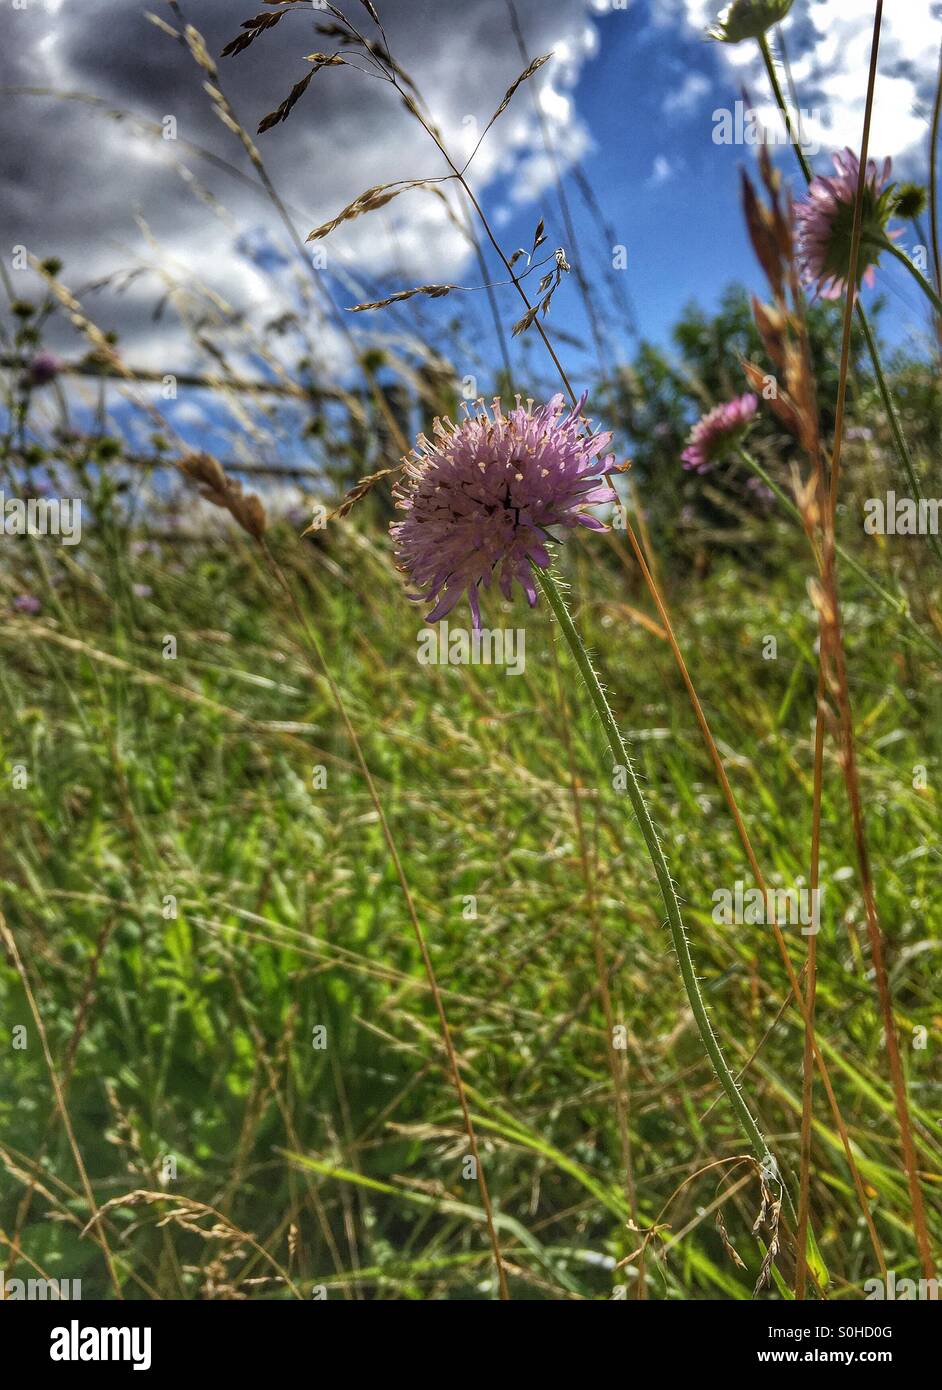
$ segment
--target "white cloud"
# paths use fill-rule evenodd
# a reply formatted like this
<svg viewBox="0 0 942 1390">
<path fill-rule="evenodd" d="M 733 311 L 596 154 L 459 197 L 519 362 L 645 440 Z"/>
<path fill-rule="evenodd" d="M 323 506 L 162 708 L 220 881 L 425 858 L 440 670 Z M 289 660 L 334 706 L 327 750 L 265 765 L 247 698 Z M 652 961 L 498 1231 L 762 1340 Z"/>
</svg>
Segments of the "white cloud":
<svg viewBox="0 0 942 1390">
<path fill-rule="evenodd" d="M 657 155 L 654 161 L 652 172 L 647 182 L 652 186 L 660 186 L 668 182 L 676 175 L 677 165 L 672 163 L 663 155 Z"/>
<path fill-rule="evenodd" d="M 76 289 L 134 263 L 171 266 L 181 280 L 221 298 L 255 331 L 297 303 L 298 257 L 237 142 L 213 114 L 200 86 L 204 76 L 184 50 L 143 18 L 147 0 L 86 0 L 83 5 L 31 11 L 28 30 L 0 4 L 0 45 L 10 84 L 86 92 L 104 103 L 103 108 L 23 95 L 8 100 L 7 136 L 0 151 L 0 198 L 15 241 L 65 261 L 64 279 Z M 389 88 L 347 68 L 320 72 L 287 122 L 256 139 L 276 186 L 289 205 L 301 237 L 374 184 L 443 174 L 441 155 Z M 563 172 L 590 147 L 588 132 L 575 108 L 574 89 L 599 42 L 586 0 L 515 0 L 528 54 L 555 53 L 550 62 L 518 90 L 510 107 L 490 130 L 468 170 L 473 188 L 491 205 L 511 207 L 541 200 L 555 182 L 557 165 L 544 152 L 541 123 L 547 128 Z M 447 16 L 405 0 L 386 0 L 382 12 L 395 53 L 416 80 L 447 146 L 462 163 L 523 65 L 503 0 L 448 6 Z M 450 210 L 427 190 L 401 196 L 376 213 L 348 222 L 324 243 L 330 268 L 355 267 L 359 283 L 336 291 L 341 305 L 376 297 L 375 289 L 464 278 L 474 264 L 474 251 L 454 220 L 461 210 L 451 185 L 443 184 Z M 242 55 L 219 61 L 220 80 L 249 131 L 282 100 L 304 69 L 301 57 L 313 47 L 311 16 L 299 8 Z M 168 361 L 181 370 L 197 355 L 172 302 L 155 321 L 151 313 L 163 290 L 152 269 L 120 296 L 103 289 L 86 306 L 103 328 L 118 330 L 128 360 L 148 367 Z M 193 19 L 215 55 L 239 28 L 231 0 L 203 0 Z M 347 340 L 326 325 L 316 299 L 304 327 L 338 373 L 349 359 Z M 178 141 L 140 134 L 129 121 L 110 120 L 105 111 L 123 107 L 158 125 L 168 113 L 177 121 Z M 247 257 L 239 243 L 250 229 L 286 259 Z M 203 146 L 244 173 L 239 180 L 197 155 L 191 145 Z M 193 179 L 232 213 L 227 222 L 194 193 Z M 356 333 L 383 327 L 365 316 L 345 321 Z M 226 325 L 214 320 L 206 335 L 225 348 Z M 152 242 L 135 226 L 135 209 L 146 218 Z M 20 150 L 30 148 L 29 177 L 24 180 Z M 180 164 L 192 175 L 188 190 L 179 177 Z"/>
<path fill-rule="evenodd" d="M 685 115 L 695 110 L 703 98 L 711 90 L 711 83 L 705 75 L 698 72 L 690 72 L 675 90 L 671 91 L 664 100 L 663 109 L 666 115 Z"/>
<path fill-rule="evenodd" d="M 824 149 L 860 148 L 873 24 L 873 7 L 858 0 L 798 0 L 782 26 L 801 109 L 809 114 L 804 123 L 806 134 Z M 931 100 L 941 35 L 938 0 L 907 0 L 884 9 L 870 148 L 875 157 L 890 155 L 897 160 L 923 155 L 927 134 L 925 107 Z M 731 86 L 744 82 L 757 105 L 768 99 L 768 82 L 756 43 L 748 41 L 733 45 L 713 44 L 713 50 L 730 69 Z M 701 36 L 723 6 L 713 0 L 652 0 L 652 17 L 657 25 L 684 24 L 692 36 Z"/>
</svg>

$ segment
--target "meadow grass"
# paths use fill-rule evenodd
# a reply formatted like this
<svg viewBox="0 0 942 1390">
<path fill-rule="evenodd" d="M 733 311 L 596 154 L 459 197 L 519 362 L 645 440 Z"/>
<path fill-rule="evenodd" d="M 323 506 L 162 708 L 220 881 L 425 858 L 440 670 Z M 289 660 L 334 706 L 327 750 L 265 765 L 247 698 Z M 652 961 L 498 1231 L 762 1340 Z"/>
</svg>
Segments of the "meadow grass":
<svg viewBox="0 0 942 1390">
<path fill-rule="evenodd" d="M 767 213 L 747 178 L 743 212 L 775 306 L 725 304 L 712 360 L 695 309 L 673 335 L 679 362 L 643 343 L 631 368 L 607 360 L 615 285 L 590 280 L 547 123 L 538 120 L 595 355 L 592 414 L 642 446 L 639 486 L 629 475 L 621 531 L 573 539 L 554 556 L 586 657 L 551 578 L 535 612 L 488 597 L 487 622 L 526 631 L 522 668 L 419 662 L 420 611 L 406 603 L 388 537 L 390 481 L 418 418 L 452 411 L 473 319 L 429 323 L 422 304 L 459 290 L 429 283 L 382 295 L 345 277 L 358 319 L 339 314 L 297 220 L 227 94 L 223 71 L 176 1 L 158 27 L 198 69 L 205 93 L 305 267 L 297 325 L 333 323 L 350 358 L 344 385 L 320 381 L 314 347 L 290 368 L 273 325 L 255 333 L 206 285 L 167 279 L 165 293 L 208 365 L 179 384 L 213 389 L 213 417 L 233 449 L 229 472 L 178 434 L 154 387 L 162 375 L 135 371 L 66 285 L 58 261 L 31 261 L 44 301 L 12 303 L 3 475 L 13 491 L 40 467 L 79 486 L 93 516 L 79 553 L 24 536 L 2 549 L 0 657 L 1 1007 L 12 1045 L 0 1050 L 0 1268 L 82 1281 L 86 1297 L 358 1298 L 860 1298 L 876 1274 L 928 1275 L 942 1232 L 938 1050 L 938 581 L 930 551 L 866 537 L 853 522 L 865 498 L 905 479 L 917 499 L 939 429 L 935 368 L 904 359 L 885 368 L 875 330 L 845 297 L 839 371 L 837 320 L 804 305 L 777 175 L 759 150 Z M 357 67 L 388 84 L 447 172 L 371 188 L 308 236 L 312 242 L 412 191 L 441 196 L 475 252 L 504 370 L 495 385 L 577 397 L 567 340 L 546 317 L 571 264 L 538 222 L 530 253 L 504 249 L 473 186 L 476 170 L 453 154 L 370 2 L 361 6 L 368 36 L 335 9 L 345 55 L 321 55 L 258 132 L 288 120 L 321 67 Z M 694 480 L 711 523 L 682 521 L 674 444 L 652 454 L 646 411 L 667 431 L 724 395 L 743 358 L 757 393 L 770 360 L 781 378 L 740 462 L 769 487 L 767 511 L 731 469 Z M 380 463 L 311 541 L 266 514 L 234 477 L 284 475 L 279 453 L 298 432 L 321 445 L 317 488 L 330 497 Z M 757 885 L 823 888 L 819 938 L 792 923 L 718 920 L 715 897 Z M 87 354 L 30 382 L 47 318 L 64 312 Z M 96 433 L 74 432 L 65 393 L 34 395 L 66 371 L 97 378 Z M 522 66 L 481 139 L 550 59 L 530 55 L 516 6 L 506 3 Z M 137 486 L 157 465 L 188 480 L 161 540 L 144 541 L 148 509 L 166 520 L 167 489 Z M 237 523 L 188 543 L 177 525 L 197 491 Z M 874 240 L 860 234 L 866 181 L 858 179 L 847 274 Z M 743 1090 L 718 1082 L 702 1044 L 715 1034 Z M 861 152 L 867 151 L 883 8 L 877 4 Z M 241 55 L 284 16 L 250 19 L 225 54 Z M 153 428 L 151 456 L 130 447 L 127 403 Z M 576 179 L 607 249 L 614 237 L 582 171 Z M 758 41 L 773 96 L 790 120 L 770 45 Z M 640 784 L 619 783 L 622 733 Z M 844 446 L 845 407 L 870 442 Z M 379 311 L 410 338 L 362 327 Z M 504 288 L 521 319 L 504 322 L 496 291 Z"/>
<path fill-rule="evenodd" d="M 467 1144 L 441 1050 L 434 1008 L 376 816 L 325 684 L 314 680 L 300 631 L 247 543 L 130 558 L 119 536 L 111 556 L 113 588 L 78 570 L 57 586 L 66 619 L 15 617 L 2 632 L 3 761 L 28 765 L 29 787 L 3 790 L 2 878 L 8 925 L 26 956 L 78 1144 L 99 1204 L 136 1190 L 167 1195 L 108 1211 L 103 1219 L 126 1294 L 279 1296 L 286 1285 L 246 1239 L 248 1232 L 305 1294 L 320 1285 L 349 1296 L 466 1297 L 493 1293 L 494 1279 L 475 1183 L 460 1177 Z M 454 1034 L 491 1188 L 512 1292 L 540 1297 L 750 1297 L 763 1252 L 749 1233 L 761 1200 L 734 1119 L 698 1043 L 636 826 L 614 809 L 603 735 L 546 613 L 504 612 L 501 622 L 527 624 L 526 671 L 417 663 L 418 614 L 404 602 L 385 541 L 344 522 L 314 545 L 278 530 L 273 538 L 361 738 L 428 940 Z M 624 614 L 637 599 L 624 573 L 581 544 L 566 556 L 576 612 L 632 748 L 656 822 L 681 855 L 673 866 L 708 1007 L 735 1069 L 749 1062 L 748 1090 L 783 1170 L 795 1169 L 801 1106 L 801 1018 L 793 1006 L 774 1024 L 789 987 L 767 925 L 718 926 L 711 894 L 750 875 L 668 647 Z M 772 521 L 792 558 L 775 573 L 720 563 L 705 583 L 676 584 L 671 611 L 757 851 L 773 883 L 807 879 L 816 669 L 814 608 L 803 594 L 801 541 Z M 885 615 L 847 580 L 846 632 L 860 732 L 860 768 L 891 960 L 895 1006 L 935 1239 L 942 1219 L 932 1183 L 942 1141 L 933 1045 L 918 1047 L 919 1027 L 937 1033 L 937 920 L 933 920 L 935 791 L 913 789 L 913 767 L 937 762 L 940 731 L 929 717 L 934 680 Z M 839 768 L 830 750 L 824 775 L 817 1030 L 890 1268 L 915 1273 L 914 1250 Z M 50 1078 L 15 971 L 3 973 L 4 1024 L 27 1026 L 26 1051 L 4 1053 L 2 1230 L 37 1266 L 107 1292 L 102 1251 L 80 1232 L 88 1217 L 61 1127 L 51 1121 Z M 816 1107 L 810 1205 L 832 1297 L 856 1296 L 876 1270 L 833 1125 Z M 635 1208 L 628 1197 L 573 799 L 578 800 L 614 1020 L 628 1041 L 618 1058 L 628 1117 Z M 803 965 L 808 939 L 785 929 L 795 969 Z M 220 1215 L 196 1220 L 180 1199 L 205 1203 Z M 777 660 L 763 660 L 763 636 L 778 634 Z M 166 635 L 177 637 L 177 660 L 163 659 Z M 746 1268 L 726 1252 L 724 1228 Z"/>
</svg>

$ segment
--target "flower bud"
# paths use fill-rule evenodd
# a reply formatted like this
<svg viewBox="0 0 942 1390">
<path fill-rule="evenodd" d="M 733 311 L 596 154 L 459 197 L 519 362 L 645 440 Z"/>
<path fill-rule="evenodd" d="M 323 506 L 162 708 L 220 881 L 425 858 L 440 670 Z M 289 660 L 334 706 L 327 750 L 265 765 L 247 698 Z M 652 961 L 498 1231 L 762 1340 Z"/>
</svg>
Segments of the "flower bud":
<svg viewBox="0 0 942 1390">
<path fill-rule="evenodd" d="M 922 216 L 926 209 L 928 202 L 928 194 L 926 188 L 922 185 L 914 183 L 901 183 L 896 187 L 894 203 L 894 211 L 897 216 L 909 220 Z"/>
<path fill-rule="evenodd" d="M 760 39 L 772 26 L 785 18 L 791 9 L 793 0 L 733 0 L 720 14 L 712 28 L 708 30 L 708 37 L 724 43 L 737 43 L 747 39 Z"/>
</svg>

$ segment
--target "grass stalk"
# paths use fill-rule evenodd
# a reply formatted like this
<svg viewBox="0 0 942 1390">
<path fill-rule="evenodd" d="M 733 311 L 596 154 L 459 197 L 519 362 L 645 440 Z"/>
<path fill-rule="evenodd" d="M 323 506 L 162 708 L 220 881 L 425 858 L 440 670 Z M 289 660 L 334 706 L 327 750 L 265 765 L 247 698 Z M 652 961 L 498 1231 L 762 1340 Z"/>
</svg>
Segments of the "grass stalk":
<svg viewBox="0 0 942 1390">
<path fill-rule="evenodd" d="M 676 891 L 667 860 L 631 760 L 592 662 L 573 621 L 560 586 L 553 574 L 534 565 L 534 572 L 583 680 L 616 764 L 625 769 L 627 790 L 660 890 L 684 988 L 702 1043 L 748 1143 L 770 1177 L 778 1177 L 778 1167 L 758 1124 L 734 1079 L 710 1020 L 695 969 Z"/>
<path fill-rule="evenodd" d="M 884 0 L 876 0 L 859 164 L 859 171 L 845 299 L 834 445 L 826 504 L 822 506 L 822 552 L 819 569 L 830 614 L 823 625 L 820 652 L 823 695 L 825 662 L 831 659 L 841 734 L 843 771 L 851 814 L 853 837 L 864 899 L 873 968 L 882 1018 L 901 1144 L 910 1197 L 914 1229 L 923 1272 L 928 1279 L 934 1275 L 907 1096 L 884 957 L 883 942 L 869 860 L 856 759 L 856 738 L 850 697 L 835 568 L 835 526 L 852 321 L 855 306 L 863 316 L 856 289 L 861 242 L 863 197 L 866 184 L 869 141 Z M 775 96 L 792 136 L 794 132 L 764 36 L 759 41 Z M 884 247 L 900 257 L 922 283 L 931 300 L 942 310 L 942 302 L 908 259 L 887 239 Z M 823 737 L 816 736 L 815 796 L 817 801 L 816 814 L 820 818 L 821 774 L 820 763 L 823 758 Z M 866 335 L 878 377 L 883 377 L 872 335 Z M 819 494 L 824 504 L 824 483 L 820 460 L 816 460 Z M 794 145 L 805 172 L 810 173 L 798 145 Z M 820 699 L 816 718 L 820 725 L 823 713 Z"/>
<path fill-rule="evenodd" d="M 90 1214 L 90 1221 L 98 1224 L 100 1213 L 76 1137 L 63 1090 L 51 1051 L 44 1023 L 27 973 L 14 937 L 2 915 L 0 915 L 0 935 L 20 978 L 37 1032 L 52 1085 L 56 1106 L 59 1112 Z M 104 1257 L 110 1281 L 116 1298 L 122 1301 L 123 1295 L 114 1259 L 104 1227 L 99 1225 L 96 1236 Z"/>
<path fill-rule="evenodd" d="M 914 619 L 904 599 L 891 593 L 846 548 L 835 542 L 836 551 L 842 560 L 867 587 L 910 628 L 915 638 L 938 657 L 942 659 L 942 648 L 929 637 Z M 743 448 L 739 449 L 739 457 L 749 470 L 769 488 L 791 517 L 801 523 L 801 514 L 795 503 L 777 483 L 755 457 Z"/>
<path fill-rule="evenodd" d="M 864 238 L 865 244 L 890 254 L 905 267 L 932 305 L 936 315 L 942 316 L 942 298 L 933 286 L 901 248 L 888 237 L 878 237 L 868 236 Z"/>
<path fill-rule="evenodd" d="M 767 890 L 767 883 L 758 861 L 715 740 L 675 636 L 669 614 L 649 574 L 640 544 L 629 525 L 627 532 L 638 564 L 654 597 L 670 645 L 721 787 L 757 885 L 764 894 Z M 854 1156 L 847 1127 L 840 1110 L 824 1057 L 813 1038 L 813 1030 L 810 1035 L 810 1050 L 820 1073 L 834 1121 L 839 1134 L 859 1205 L 879 1268 L 885 1272 L 886 1266 L 881 1244 L 874 1224 L 862 1178 Z M 791 994 L 785 1004 L 793 997 L 797 1003 L 808 1033 L 810 1018 L 800 981 L 792 963 L 781 927 L 773 914 L 770 924 L 790 984 Z M 735 1080 L 743 1075 L 761 1048 L 761 1043 Z M 801 1249 L 807 1251 L 807 1221 Z"/>
<path fill-rule="evenodd" d="M 599 996 L 605 1020 L 606 1036 L 606 1055 L 613 1086 L 613 1095 L 619 1139 L 626 1198 L 632 1218 L 637 1223 L 638 1215 L 630 1126 L 630 1090 L 626 1067 L 622 1068 L 614 1043 L 615 1020 L 597 900 L 596 890 L 580 796 L 570 722 L 571 717 L 563 688 L 557 650 L 554 644 L 553 651 L 556 680 L 561 709 L 560 733 L 566 752 L 569 774 L 571 798 L 585 892 L 586 907 L 591 929 Z M 638 1297 L 643 1297 L 643 1279 L 638 1279 Z"/>
<path fill-rule="evenodd" d="M 931 234 L 935 288 L 942 295 L 942 255 L 940 251 L 938 216 L 938 144 L 940 121 L 942 114 L 942 46 L 940 46 L 940 55 L 930 133 L 929 162 L 929 189 Z"/>
<path fill-rule="evenodd" d="M 285 572 L 263 538 L 260 543 L 271 572 L 280 586 L 317 662 L 318 674 L 323 675 L 340 716 L 371 799 L 406 905 L 410 921 L 419 949 L 438 1019 L 449 1068 L 461 1111 L 466 1135 L 474 1162 L 480 1194 L 497 1274 L 500 1300 L 509 1300 L 509 1290 L 488 1187 L 454 1042 L 431 957 L 398 849 L 374 780 L 341 692 L 326 661 L 320 644 L 298 601 Z"/>
<path fill-rule="evenodd" d="M 900 420 L 887 383 L 877 342 L 862 303 L 858 295 L 855 305 L 858 321 L 865 340 L 883 406 L 892 434 L 895 449 L 913 498 L 917 502 L 922 499 L 922 492 L 909 448 L 902 431 Z M 807 183 L 811 182 L 813 173 L 799 142 L 791 114 L 780 85 L 767 39 L 762 35 L 758 43 L 775 101 L 782 115 L 797 160 Z M 930 535 L 930 543 L 938 559 L 942 564 L 942 541 Z M 865 168 L 865 160 L 861 158 L 861 169 Z M 882 4 L 878 10 L 882 19 Z"/>
</svg>

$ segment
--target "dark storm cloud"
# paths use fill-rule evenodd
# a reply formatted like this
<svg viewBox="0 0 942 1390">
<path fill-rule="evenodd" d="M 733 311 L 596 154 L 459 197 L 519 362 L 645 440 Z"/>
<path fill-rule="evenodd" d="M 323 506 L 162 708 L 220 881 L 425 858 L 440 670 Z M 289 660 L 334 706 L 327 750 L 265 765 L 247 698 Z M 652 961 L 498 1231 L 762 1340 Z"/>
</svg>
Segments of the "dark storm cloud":
<svg viewBox="0 0 942 1390">
<path fill-rule="evenodd" d="M 235 249 L 240 232 L 289 248 L 275 212 L 262 194 L 194 154 L 191 145 L 205 147 L 251 177 L 253 170 L 237 139 L 221 125 L 201 85 L 207 79 L 186 48 L 148 21 L 143 0 L 32 0 L 24 10 L 0 0 L 0 50 L 5 88 L 42 88 L 88 96 L 156 123 L 172 116 L 179 139 L 164 141 L 83 102 L 23 93 L 4 95 L 4 138 L 0 147 L 0 221 L 4 248 L 21 243 L 37 256 L 59 255 L 69 284 L 79 288 L 120 267 L 166 255 L 179 275 L 202 280 L 248 313 L 265 310 L 269 286 Z M 320 71 L 288 121 L 256 140 L 276 185 L 297 212 L 302 235 L 373 183 L 441 173 L 441 160 L 389 88 L 345 69 Z M 485 122 L 522 65 L 509 28 L 506 0 L 384 0 L 381 10 L 393 49 L 418 81 L 451 141 L 466 140 L 471 117 Z M 192 0 L 182 15 L 204 35 L 226 95 L 250 132 L 308 70 L 302 55 L 335 46 L 315 29 L 328 16 L 302 2 L 241 55 L 221 60 L 220 49 L 239 31 L 240 21 L 262 8 L 258 0 Z M 352 224 L 343 244 L 373 276 L 391 270 L 393 223 L 396 270 L 429 278 L 456 271 L 468 250 L 432 199 L 419 195 L 392 209 L 392 222 Z M 560 94 L 572 83 L 591 42 L 590 18 L 583 0 L 516 0 L 531 53 L 561 42 L 562 61 L 547 71 L 549 84 Z M 161 292 L 154 278 L 141 277 L 120 297 L 100 292 L 91 308 L 99 322 L 128 336 L 138 356 L 158 357 L 157 345 L 176 332 L 172 315 L 153 325 L 149 312 Z M 485 183 L 524 161 L 536 134 L 528 93 L 497 126 L 474 166 L 477 181 Z M 232 226 L 217 216 L 182 181 L 176 165 L 181 162 L 234 215 Z M 580 135 L 562 100 L 552 111 L 563 147 Z M 152 0 L 150 7 L 176 29 L 181 21 L 169 5 Z M 139 211 L 161 252 L 149 247 L 134 216 Z M 351 18 L 369 24 L 359 0 L 348 0 Z M 520 177 L 526 187 L 541 172 L 533 164 Z"/>
</svg>

